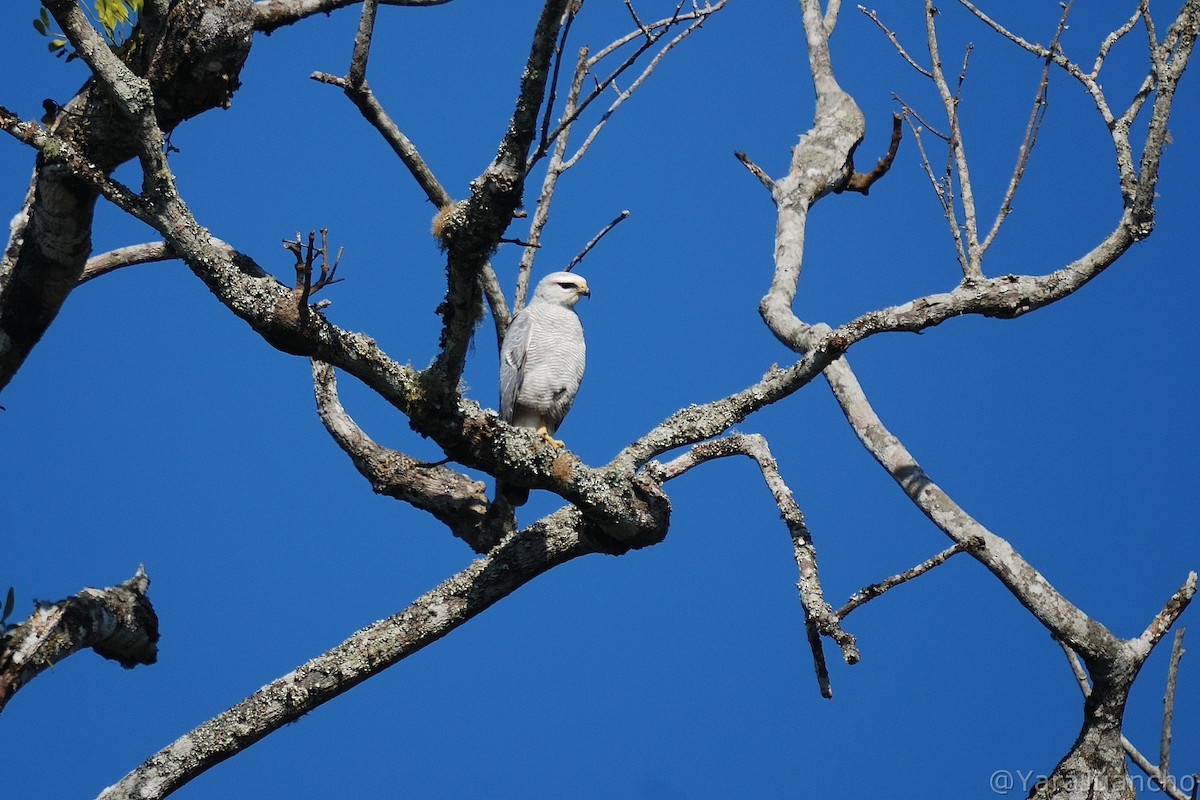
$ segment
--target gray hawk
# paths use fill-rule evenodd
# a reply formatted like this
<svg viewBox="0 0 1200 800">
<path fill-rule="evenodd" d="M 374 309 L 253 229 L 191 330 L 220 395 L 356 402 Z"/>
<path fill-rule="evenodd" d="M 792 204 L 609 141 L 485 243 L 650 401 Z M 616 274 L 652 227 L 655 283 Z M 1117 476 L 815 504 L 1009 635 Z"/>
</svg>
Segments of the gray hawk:
<svg viewBox="0 0 1200 800">
<path fill-rule="evenodd" d="M 573 308 L 581 297 L 591 295 L 586 281 L 578 275 L 561 271 L 549 274 L 539 282 L 528 305 L 514 316 L 510 323 L 501 348 L 500 367 L 500 418 L 510 424 L 535 430 L 548 443 L 562 448 L 563 442 L 552 437 L 572 405 L 581 382 L 585 364 L 585 347 L 582 326 Z M 497 496 L 505 496 L 511 505 L 519 506 L 528 500 L 528 489 L 497 484 Z"/>
</svg>

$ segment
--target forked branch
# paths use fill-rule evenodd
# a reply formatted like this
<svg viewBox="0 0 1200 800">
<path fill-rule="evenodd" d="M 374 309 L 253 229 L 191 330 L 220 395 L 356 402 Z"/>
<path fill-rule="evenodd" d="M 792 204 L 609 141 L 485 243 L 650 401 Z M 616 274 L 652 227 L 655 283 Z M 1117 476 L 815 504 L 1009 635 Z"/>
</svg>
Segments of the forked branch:
<svg viewBox="0 0 1200 800">
<path fill-rule="evenodd" d="M 824 597 L 818 574 L 815 546 L 801 510 L 783 479 L 765 438 L 759 434 L 735 434 L 697 444 L 686 453 L 664 464 L 648 465 L 648 470 L 656 481 L 663 482 L 673 479 L 704 462 L 734 455 L 744 455 L 755 461 L 791 535 L 794 556 L 799 570 L 797 587 L 804 612 L 807 637 L 813 653 L 814 665 L 821 694 L 828 699 L 832 694 L 821 639 L 822 635 L 831 638 L 840 646 L 845 662 L 855 664 L 861 658 L 854 637 L 841 627 L 840 619 Z"/>
</svg>

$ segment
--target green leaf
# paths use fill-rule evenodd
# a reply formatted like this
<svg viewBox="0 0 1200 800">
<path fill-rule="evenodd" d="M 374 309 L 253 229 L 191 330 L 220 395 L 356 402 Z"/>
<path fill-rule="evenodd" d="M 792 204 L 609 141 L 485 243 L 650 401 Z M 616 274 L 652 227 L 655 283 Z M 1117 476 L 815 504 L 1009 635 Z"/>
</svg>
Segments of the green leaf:
<svg viewBox="0 0 1200 800">
<path fill-rule="evenodd" d="M 7 620 L 13 609 L 15 601 L 14 591 L 13 587 L 9 587 L 4 605 L 2 614 L 0 614 L 0 622 Z"/>
<path fill-rule="evenodd" d="M 51 52 L 64 48 L 67 43 L 65 39 L 56 38 L 49 41 L 48 48 Z"/>
<path fill-rule="evenodd" d="M 47 32 L 46 27 L 40 19 L 33 20 L 33 25 L 39 34 L 44 36 Z"/>
<path fill-rule="evenodd" d="M 111 40 L 115 38 L 115 30 L 130 20 L 130 9 L 126 4 L 125 0 L 95 0 L 95 7 L 98 19 Z"/>
</svg>

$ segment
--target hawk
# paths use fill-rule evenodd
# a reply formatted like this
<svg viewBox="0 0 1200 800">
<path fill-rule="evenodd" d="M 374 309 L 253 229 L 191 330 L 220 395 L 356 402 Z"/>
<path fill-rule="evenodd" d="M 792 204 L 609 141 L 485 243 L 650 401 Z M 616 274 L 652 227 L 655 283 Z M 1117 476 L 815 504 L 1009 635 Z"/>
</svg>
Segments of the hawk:
<svg viewBox="0 0 1200 800">
<path fill-rule="evenodd" d="M 552 437 L 572 405 L 581 382 L 585 364 L 585 346 L 581 323 L 573 308 L 580 298 L 591 294 L 586 281 L 578 275 L 561 271 L 549 274 L 539 282 L 528 305 L 512 318 L 501 347 L 500 368 L 500 418 L 510 424 L 534 430 L 548 443 L 562 448 L 563 442 Z M 514 507 L 528 500 L 528 489 L 497 485 L 497 496 L 504 495 Z"/>
</svg>

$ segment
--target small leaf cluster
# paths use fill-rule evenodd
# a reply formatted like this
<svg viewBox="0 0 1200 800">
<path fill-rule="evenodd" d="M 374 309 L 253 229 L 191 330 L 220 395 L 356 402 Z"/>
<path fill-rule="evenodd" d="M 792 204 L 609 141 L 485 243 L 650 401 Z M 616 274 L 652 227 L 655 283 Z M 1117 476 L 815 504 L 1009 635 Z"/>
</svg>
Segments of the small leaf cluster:
<svg viewBox="0 0 1200 800">
<path fill-rule="evenodd" d="M 97 22 L 110 46 L 117 52 L 136 38 L 137 17 L 143 5 L 143 0 L 94 0 L 91 9 L 83 0 L 79 0 L 84 11 Z M 77 57 L 75 53 L 67 49 L 68 40 L 65 35 L 54 30 L 51 19 L 44 6 L 32 23 L 40 35 L 49 37 L 48 49 L 58 57 L 66 56 L 67 61 Z"/>
<path fill-rule="evenodd" d="M 67 41 L 64 35 L 53 31 L 50 25 L 51 21 L 46 9 L 42 7 L 37 18 L 33 20 L 34 27 L 41 35 L 51 37 L 48 43 L 49 50 L 59 57 L 67 54 L 66 47 Z M 69 60 L 75 57 L 74 52 L 67 55 Z"/>
</svg>

